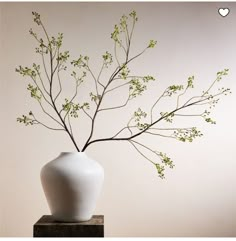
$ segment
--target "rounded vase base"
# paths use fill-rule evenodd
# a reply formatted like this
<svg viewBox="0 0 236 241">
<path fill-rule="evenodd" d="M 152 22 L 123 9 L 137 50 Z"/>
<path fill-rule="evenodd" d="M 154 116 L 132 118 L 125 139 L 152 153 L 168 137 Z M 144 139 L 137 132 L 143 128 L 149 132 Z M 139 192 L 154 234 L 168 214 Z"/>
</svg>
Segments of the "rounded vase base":
<svg viewBox="0 0 236 241">
<path fill-rule="evenodd" d="M 57 217 L 53 215 L 52 215 L 55 221 L 58 222 L 63 222 L 70 223 L 71 221 L 71 223 L 75 222 L 73 223 L 78 222 L 85 222 L 91 220 L 92 217 L 86 218 L 80 218 L 72 217 L 74 218 L 69 217 L 65 218 L 66 217 Z"/>
</svg>

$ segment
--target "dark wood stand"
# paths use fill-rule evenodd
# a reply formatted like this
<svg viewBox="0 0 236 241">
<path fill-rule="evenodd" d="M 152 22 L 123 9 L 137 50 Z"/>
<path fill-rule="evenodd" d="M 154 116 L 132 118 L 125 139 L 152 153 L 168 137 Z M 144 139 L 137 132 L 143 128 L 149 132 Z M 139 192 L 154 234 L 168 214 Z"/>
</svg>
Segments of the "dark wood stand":
<svg viewBox="0 0 236 241">
<path fill-rule="evenodd" d="M 104 237 L 104 216 L 102 215 L 94 215 L 91 219 L 91 220 L 84 222 L 74 222 L 70 223 L 66 222 L 61 222 L 55 221 L 51 215 L 44 215 L 34 224 L 33 229 L 33 237 Z"/>
</svg>

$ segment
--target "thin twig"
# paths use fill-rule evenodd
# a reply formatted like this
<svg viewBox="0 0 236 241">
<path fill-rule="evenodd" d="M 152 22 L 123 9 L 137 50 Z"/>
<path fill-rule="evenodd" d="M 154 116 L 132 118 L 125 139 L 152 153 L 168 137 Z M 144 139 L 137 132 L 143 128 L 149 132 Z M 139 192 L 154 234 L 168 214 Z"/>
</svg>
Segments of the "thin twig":
<svg viewBox="0 0 236 241">
<path fill-rule="evenodd" d="M 60 88 L 58 93 L 54 99 L 54 102 L 56 102 L 57 98 L 58 98 L 62 91 L 62 87 L 61 83 L 60 74 L 59 75 L 60 70 L 58 68 L 57 75 L 59 84 L 59 88 Z"/>
<path fill-rule="evenodd" d="M 42 51 L 41 57 L 42 55 L 42 60 L 45 72 L 46 75 L 49 82 L 50 84 L 50 80 L 46 66 L 43 52 Z"/>
<path fill-rule="evenodd" d="M 180 107 L 179 106 L 179 102 L 180 96 L 183 96 L 186 92 L 188 88 L 188 86 L 187 86 L 184 91 L 184 92 L 178 95 L 177 100 L 177 104 L 176 108 Z"/>
<path fill-rule="evenodd" d="M 70 103 L 74 100 L 77 95 L 79 86 L 81 85 L 82 81 L 80 81 L 78 85 L 78 83 L 76 83 L 76 90 L 74 95 L 68 103 Z M 69 113 L 70 109 L 66 112 L 66 113 L 64 117 L 64 122 L 65 120 L 65 119 Z M 62 108 L 59 113 L 61 113 L 63 110 L 63 108 Z"/>
<path fill-rule="evenodd" d="M 116 61 L 119 67 L 121 66 L 117 55 L 117 44 L 115 41 L 114 46 L 114 52 Z"/>
<path fill-rule="evenodd" d="M 52 107 L 54 107 L 52 105 L 47 99 L 39 86 L 36 81 L 32 76 L 31 79 L 32 79 L 34 83 L 37 87 L 41 94 L 44 100 Z"/>
<path fill-rule="evenodd" d="M 63 127 L 63 125 L 51 115 L 45 110 L 41 102 L 39 101 L 38 101 L 44 113 L 47 115 L 56 122 Z"/>
<path fill-rule="evenodd" d="M 184 117 L 188 116 L 191 117 L 202 116 L 204 113 L 200 114 L 175 114 L 175 116 L 186 116 Z"/>
<path fill-rule="evenodd" d="M 123 105 L 112 107 L 100 109 L 99 108 L 98 112 L 109 110 L 119 109 L 120 108 L 125 107 L 128 103 L 130 99 L 130 97 L 129 95 L 126 101 Z"/>
<path fill-rule="evenodd" d="M 122 84 L 113 88 L 106 91 L 106 95 L 107 93 L 119 88 L 124 86 L 130 84 L 130 80 L 129 82 Z"/>
<path fill-rule="evenodd" d="M 147 134 L 156 135 L 157 136 L 171 138 L 176 139 L 176 137 L 167 135 L 159 134 L 160 133 L 155 133 L 147 131 L 143 133 Z"/>
<path fill-rule="evenodd" d="M 153 110 L 154 108 L 161 99 L 162 98 L 163 98 L 168 88 L 166 88 L 164 92 L 162 94 L 156 101 L 152 106 L 151 109 L 151 116 L 150 114 L 151 118 L 151 123 L 153 123 Z"/>
<path fill-rule="evenodd" d="M 92 117 L 83 109 L 85 108 L 82 108 L 83 112 L 92 120 Z"/>
<path fill-rule="evenodd" d="M 152 150 L 152 149 L 141 143 L 134 140 L 130 140 L 133 142 L 137 144 L 150 151 L 159 157 L 159 156 L 157 152 Z"/>
<path fill-rule="evenodd" d="M 101 80 L 99 80 L 104 67 L 104 61 L 98 76 L 97 79 L 98 85 L 99 83 L 101 87 L 102 86 L 104 88 L 106 87 L 99 81 Z"/>
<path fill-rule="evenodd" d="M 69 114 L 67 120 L 68 118 L 69 129 L 70 127 L 70 132 L 72 136 L 73 137 L 74 137 L 73 134 L 73 132 L 70 120 L 70 116 Z"/>
<path fill-rule="evenodd" d="M 99 94 L 97 82 L 97 79 L 96 78 L 88 65 L 87 63 L 86 67 L 87 65 L 87 68 L 91 75 L 94 80 L 96 91 L 97 97 Z"/>
<path fill-rule="evenodd" d="M 40 72 L 39 73 L 38 69 L 36 69 L 37 75 L 38 75 L 44 90 L 48 95 L 49 97 L 49 93 L 45 87 L 45 86 L 43 82 Z"/>
<path fill-rule="evenodd" d="M 134 145 L 132 141 L 129 141 L 130 144 L 136 149 L 138 153 L 150 162 L 155 165 L 155 163 L 148 158 L 137 148 L 135 144 Z"/>
<path fill-rule="evenodd" d="M 32 114 L 32 115 L 34 119 L 37 123 L 38 124 L 39 124 L 47 128 L 47 129 L 54 130 L 59 130 L 62 131 L 60 130 L 65 131 L 65 129 L 61 129 L 55 128 L 50 127 L 41 122 L 37 119 L 36 118 L 34 114 Z"/>
</svg>

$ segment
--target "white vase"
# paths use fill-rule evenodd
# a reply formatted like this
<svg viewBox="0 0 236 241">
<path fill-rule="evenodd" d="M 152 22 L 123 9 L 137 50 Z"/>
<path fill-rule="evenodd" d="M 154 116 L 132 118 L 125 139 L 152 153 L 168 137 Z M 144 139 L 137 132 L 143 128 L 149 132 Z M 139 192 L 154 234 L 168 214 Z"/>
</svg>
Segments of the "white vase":
<svg viewBox="0 0 236 241">
<path fill-rule="evenodd" d="M 41 171 L 41 180 L 44 192 L 52 215 L 58 221 L 70 222 L 83 221 L 88 221 L 92 216 L 96 206 L 96 202 L 102 187 L 104 176 L 104 171 L 102 166 L 97 162 L 87 157 L 87 155 L 83 152 L 76 152 L 70 153 L 62 152 L 58 157 L 44 166 Z"/>
</svg>

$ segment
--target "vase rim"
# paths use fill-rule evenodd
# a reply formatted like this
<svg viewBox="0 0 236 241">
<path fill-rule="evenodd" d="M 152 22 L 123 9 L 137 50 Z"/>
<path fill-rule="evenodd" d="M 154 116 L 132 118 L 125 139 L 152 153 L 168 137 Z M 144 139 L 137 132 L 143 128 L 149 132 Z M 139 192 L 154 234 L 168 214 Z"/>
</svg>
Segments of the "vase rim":
<svg viewBox="0 0 236 241">
<path fill-rule="evenodd" d="M 86 155 L 86 153 L 84 152 L 78 152 L 74 151 L 76 152 L 62 152 L 59 154 L 64 155 Z"/>
</svg>

